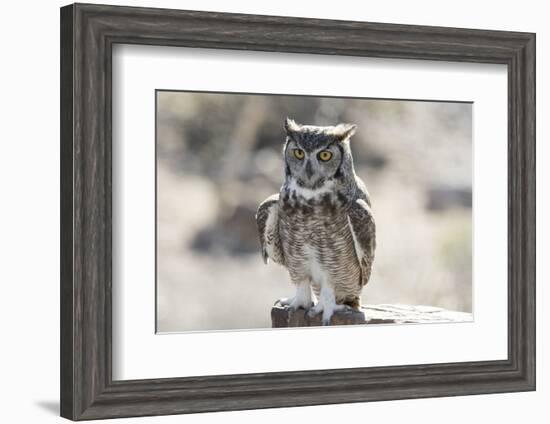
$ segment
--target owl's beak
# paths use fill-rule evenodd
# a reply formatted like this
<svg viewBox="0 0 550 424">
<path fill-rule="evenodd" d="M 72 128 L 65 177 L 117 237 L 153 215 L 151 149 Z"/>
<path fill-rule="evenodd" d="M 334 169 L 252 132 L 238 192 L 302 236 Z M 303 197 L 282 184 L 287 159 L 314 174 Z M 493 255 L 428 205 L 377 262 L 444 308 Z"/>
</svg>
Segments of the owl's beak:
<svg viewBox="0 0 550 424">
<path fill-rule="evenodd" d="M 310 160 L 306 160 L 299 172 L 298 179 L 299 184 L 303 187 L 312 188 L 319 180 L 315 178 L 315 172 L 313 168 L 312 164 Z"/>
<path fill-rule="evenodd" d="M 311 179 L 314 173 L 310 160 L 308 160 L 305 166 L 305 173 L 306 175 L 308 180 L 312 180 Z"/>
</svg>

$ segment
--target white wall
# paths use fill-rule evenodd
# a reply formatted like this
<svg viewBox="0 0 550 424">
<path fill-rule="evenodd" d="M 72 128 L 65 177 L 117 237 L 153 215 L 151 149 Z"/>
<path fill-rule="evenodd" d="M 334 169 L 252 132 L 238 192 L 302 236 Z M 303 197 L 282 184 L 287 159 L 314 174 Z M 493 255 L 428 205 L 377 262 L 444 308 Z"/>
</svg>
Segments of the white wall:
<svg viewBox="0 0 550 424">
<path fill-rule="evenodd" d="M 63 1 L 44 1 L 6 2 L 2 8 L 2 63 L 0 71 L 1 130 L 0 176 L 2 200 L 0 227 L 1 286 L 0 293 L 1 340 L 0 357 L 1 422 L 61 422 L 57 416 L 58 394 L 58 362 L 59 256 L 58 252 L 59 102 L 59 9 Z M 550 95 L 544 76 L 548 76 L 549 38 L 549 14 L 545 12 L 545 2 L 526 0 L 521 2 L 465 0 L 452 2 L 392 0 L 373 2 L 346 0 L 323 2 L 282 0 L 256 3 L 252 0 L 127 1 L 116 4 L 278 15 L 509 30 L 537 32 L 538 222 L 538 391 L 534 393 L 494 395 L 374 403 L 165 417 L 139 421 L 204 423 L 239 422 L 243 423 L 294 421 L 332 422 L 345 419 L 371 423 L 384 422 L 463 423 L 490 417 L 491 422 L 508 423 L 523 421 L 530 416 L 533 422 L 542 422 L 541 414 L 549 415 L 550 373 L 546 366 L 544 347 L 550 337 L 547 330 L 550 304 L 543 282 L 549 274 L 549 265 L 543 265 L 542 244 L 550 242 L 548 226 L 542 227 L 542 217 L 550 205 L 550 191 L 543 187 L 550 182 L 548 169 L 550 148 L 543 146 L 543 120 Z"/>
</svg>

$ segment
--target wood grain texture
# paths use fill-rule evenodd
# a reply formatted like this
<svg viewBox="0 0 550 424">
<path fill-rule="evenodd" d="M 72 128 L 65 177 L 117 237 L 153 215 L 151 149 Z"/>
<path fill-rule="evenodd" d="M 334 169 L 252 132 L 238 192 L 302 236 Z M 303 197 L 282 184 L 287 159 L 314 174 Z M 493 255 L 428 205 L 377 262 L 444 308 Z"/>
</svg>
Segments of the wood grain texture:
<svg viewBox="0 0 550 424">
<path fill-rule="evenodd" d="M 72 91 L 73 71 L 73 30 L 72 7 L 61 8 L 61 26 L 60 37 L 61 41 L 60 62 L 61 78 L 60 85 L 61 89 L 60 98 L 60 132 L 61 136 L 60 153 L 61 158 L 60 163 L 60 220 L 61 227 L 60 242 L 61 250 L 60 254 L 61 302 L 60 320 L 61 324 L 60 343 L 60 391 L 60 409 L 63 416 L 74 416 L 74 405 L 77 400 L 73 393 L 74 383 L 73 363 L 74 340 L 73 335 L 75 322 L 73 317 L 74 305 L 72 301 L 74 292 L 72 272 L 74 267 L 73 248 L 73 199 L 74 195 L 73 186 L 73 113 L 73 95 Z"/>
<path fill-rule="evenodd" d="M 308 315 L 308 311 L 302 308 L 292 309 L 287 306 L 275 305 L 270 312 L 272 324 L 272 328 L 303 327 L 322 326 L 322 314 L 320 313 L 312 316 Z M 330 326 L 353 325 L 367 324 L 364 311 L 357 309 L 349 309 L 351 310 L 339 311 L 334 312 L 330 320 Z"/>
<path fill-rule="evenodd" d="M 278 407 L 533 390 L 535 386 L 535 34 L 525 33 L 353 22 L 77 4 L 61 8 L 61 415 L 74 420 Z M 121 43 L 304 53 L 507 64 L 509 80 L 509 191 L 508 285 L 509 289 L 509 360 L 384 367 L 122 381 L 113 381 L 111 377 L 111 245 L 112 229 L 111 206 L 111 52 L 114 43 Z"/>
<path fill-rule="evenodd" d="M 351 325 L 396 324 L 445 323 L 474 321 L 471 313 L 453 311 L 436 307 L 426 306 L 378 304 L 380 305 L 364 305 L 357 309 L 334 312 L 330 325 Z M 287 306 L 276 304 L 271 309 L 272 328 L 322 326 L 322 315 L 318 314 L 310 317 L 305 309 L 300 308 L 293 310 Z"/>
</svg>

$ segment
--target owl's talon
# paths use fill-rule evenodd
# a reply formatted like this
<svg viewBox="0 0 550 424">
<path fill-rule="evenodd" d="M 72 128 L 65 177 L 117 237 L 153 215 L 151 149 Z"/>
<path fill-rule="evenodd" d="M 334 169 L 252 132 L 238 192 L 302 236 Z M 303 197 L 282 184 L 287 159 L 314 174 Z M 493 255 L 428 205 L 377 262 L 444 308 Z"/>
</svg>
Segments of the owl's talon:
<svg viewBox="0 0 550 424">
<path fill-rule="evenodd" d="M 279 305 L 283 307 L 287 307 L 288 306 L 291 304 L 293 299 L 291 298 L 280 298 L 282 299 L 278 299 L 274 304 L 274 306 L 278 306 Z"/>
<path fill-rule="evenodd" d="M 282 298 L 275 302 L 275 306 L 279 305 L 293 312 L 294 312 L 301 308 L 307 311 L 310 309 L 312 304 L 311 299 L 311 294 L 309 285 L 305 286 L 306 287 L 299 286 L 296 296 L 289 298 Z"/>
<path fill-rule="evenodd" d="M 301 309 L 307 313 L 309 312 L 314 305 L 313 303 L 308 307 L 304 305 L 289 305 L 287 308 L 293 312 L 295 312 L 300 309 Z"/>
<path fill-rule="evenodd" d="M 316 316 L 317 315 L 323 311 L 321 310 L 315 306 L 312 305 L 312 306 L 307 312 L 308 317 L 312 318 Z"/>
<path fill-rule="evenodd" d="M 323 313 L 322 320 L 322 324 L 323 326 L 327 326 L 330 325 L 332 316 L 334 312 L 330 310 L 324 310 Z"/>
<path fill-rule="evenodd" d="M 355 310 L 352 306 L 345 304 L 337 304 L 339 305 L 335 305 L 334 310 L 336 312 L 352 312 Z"/>
</svg>

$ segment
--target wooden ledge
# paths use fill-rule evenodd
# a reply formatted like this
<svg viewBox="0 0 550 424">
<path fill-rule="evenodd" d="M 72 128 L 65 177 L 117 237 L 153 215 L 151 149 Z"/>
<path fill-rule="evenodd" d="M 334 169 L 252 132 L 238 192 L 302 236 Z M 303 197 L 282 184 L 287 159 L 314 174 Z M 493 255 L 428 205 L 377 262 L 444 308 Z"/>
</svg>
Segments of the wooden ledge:
<svg viewBox="0 0 550 424">
<path fill-rule="evenodd" d="M 440 323 L 463 322 L 473 321 L 473 316 L 471 313 L 452 311 L 436 307 L 428 306 L 398 305 L 381 304 L 379 305 L 367 305 L 361 306 L 360 310 L 354 310 L 338 312 L 334 313 L 330 325 L 386 324 L 421 323 Z M 300 309 L 293 311 L 286 306 L 274 305 L 271 311 L 272 328 L 298 327 L 321 326 L 321 314 L 311 317 L 307 313 L 304 309 Z"/>
</svg>

